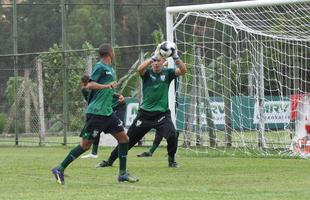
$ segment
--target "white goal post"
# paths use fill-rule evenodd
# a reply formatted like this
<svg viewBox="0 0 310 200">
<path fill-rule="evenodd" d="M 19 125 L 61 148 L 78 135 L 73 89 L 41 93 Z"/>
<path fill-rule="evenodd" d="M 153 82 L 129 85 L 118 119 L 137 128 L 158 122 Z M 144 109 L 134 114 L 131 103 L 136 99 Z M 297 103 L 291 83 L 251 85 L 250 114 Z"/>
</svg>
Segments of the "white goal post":
<svg viewBox="0 0 310 200">
<path fill-rule="evenodd" d="M 259 152 L 269 149 L 277 149 L 288 150 L 295 132 L 295 122 L 291 118 L 290 100 L 293 95 L 302 95 L 310 92 L 310 32 L 309 28 L 310 12 L 310 0 L 274 0 L 264 1 L 260 0 L 183 6 L 167 7 L 166 12 L 166 22 L 167 40 L 175 42 L 188 69 L 188 73 L 178 81 L 177 87 L 172 82 L 169 92 L 169 106 L 173 120 L 178 129 L 183 132 L 184 146 L 193 146 L 193 140 L 199 146 L 205 146 L 214 149 L 230 147 L 241 147 L 248 152 Z M 173 61 L 169 59 L 169 67 L 174 67 Z"/>
</svg>

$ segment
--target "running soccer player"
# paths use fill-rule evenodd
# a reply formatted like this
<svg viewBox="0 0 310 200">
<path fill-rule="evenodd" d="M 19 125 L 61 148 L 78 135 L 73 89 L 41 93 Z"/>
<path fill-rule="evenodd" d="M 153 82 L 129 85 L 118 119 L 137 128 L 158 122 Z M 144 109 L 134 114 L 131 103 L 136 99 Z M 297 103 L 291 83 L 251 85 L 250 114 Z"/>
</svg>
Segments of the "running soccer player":
<svg viewBox="0 0 310 200">
<path fill-rule="evenodd" d="M 126 105 L 125 98 L 120 94 L 116 93 L 115 92 L 113 96 L 112 105 L 113 111 L 118 118 L 123 122 L 124 122 L 126 110 Z M 98 135 L 95 139 L 94 143 L 92 144 L 92 148 L 91 153 L 81 156 L 81 158 L 91 158 L 95 159 L 98 158 L 98 150 L 100 138 L 100 134 L 98 134 Z M 88 97 L 90 93 L 90 91 L 86 88 L 85 88 L 87 84 L 89 81 L 89 76 L 87 75 L 83 75 L 81 79 L 82 85 L 82 89 L 81 91 L 83 96 L 86 101 L 88 101 Z"/>
<path fill-rule="evenodd" d="M 55 177 L 58 184 L 65 184 L 64 176 L 64 172 L 68 165 L 72 162 L 87 150 L 89 149 L 97 135 L 102 132 L 109 133 L 118 141 L 118 155 L 120 164 L 119 167 L 119 172 L 118 181 L 122 182 L 126 181 L 131 182 L 137 182 L 139 179 L 127 173 L 126 168 L 128 145 L 128 141 L 129 139 L 124 130 L 122 122 L 117 118 L 113 112 L 112 105 L 112 100 L 114 92 L 113 88 L 117 87 L 115 72 L 112 65 L 115 57 L 113 48 L 108 44 L 102 44 L 99 48 L 99 55 L 101 60 L 94 66 L 88 83 L 87 84 L 86 88 L 92 90 L 88 98 L 88 104 L 86 112 L 86 123 L 80 134 L 81 140 L 80 144 L 73 148 L 61 163 L 56 167 L 51 170 Z"/>
<path fill-rule="evenodd" d="M 176 49 L 172 57 L 177 67 L 178 68 L 164 68 L 163 65 L 166 60 L 159 53 L 160 44 L 157 48 L 153 57 L 143 62 L 137 69 L 142 79 L 143 93 L 143 100 L 140 106 L 137 116 L 130 127 L 127 133 L 129 140 L 129 149 L 133 147 L 137 142 L 143 138 L 145 134 L 153 128 L 157 130 L 159 134 L 163 136 L 167 140 L 168 162 L 168 167 L 179 167 L 175 159 L 175 154 L 177 150 L 177 139 L 178 141 L 176 130 L 171 119 L 170 111 L 168 107 L 168 93 L 170 82 L 178 76 L 183 76 L 186 72 L 186 67 L 182 60 L 179 57 Z M 98 164 L 97 167 L 107 167 L 112 166 L 118 155 L 118 148 L 115 148 L 111 153 L 109 159 Z M 151 68 L 147 68 L 150 66 L 151 64 Z"/>
</svg>

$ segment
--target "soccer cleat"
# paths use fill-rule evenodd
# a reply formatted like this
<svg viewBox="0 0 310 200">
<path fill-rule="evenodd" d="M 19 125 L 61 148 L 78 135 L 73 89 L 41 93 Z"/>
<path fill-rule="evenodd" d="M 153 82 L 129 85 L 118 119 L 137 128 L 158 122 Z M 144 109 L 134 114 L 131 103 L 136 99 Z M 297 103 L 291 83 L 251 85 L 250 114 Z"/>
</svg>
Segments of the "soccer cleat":
<svg viewBox="0 0 310 200">
<path fill-rule="evenodd" d="M 103 167 L 101 168 L 107 167 L 111 167 L 112 165 L 113 164 L 108 161 L 103 160 L 101 163 L 97 164 L 96 168 L 97 167 L 98 168 Z"/>
<path fill-rule="evenodd" d="M 118 176 L 118 181 L 121 182 L 128 182 L 132 183 L 140 181 L 139 180 L 139 178 L 131 175 L 130 174 L 126 172 L 125 174 L 121 175 Z"/>
<path fill-rule="evenodd" d="M 168 166 L 172 168 L 179 168 L 180 167 L 177 162 L 169 162 Z"/>
<path fill-rule="evenodd" d="M 91 154 L 87 154 L 83 156 L 80 157 L 84 159 L 85 158 L 91 158 L 96 159 L 99 157 L 97 156 L 99 155 L 95 154 L 89 153 Z"/>
<path fill-rule="evenodd" d="M 137 157 L 152 157 L 152 153 L 150 152 L 144 152 L 142 153 L 137 155 Z"/>
<path fill-rule="evenodd" d="M 64 173 L 61 171 L 56 167 L 51 170 L 51 171 L 54 175 L 57 183 L 61 184 L 62 185 L 66 184 L 65 183 L 64 178 Z"/>
</svg>

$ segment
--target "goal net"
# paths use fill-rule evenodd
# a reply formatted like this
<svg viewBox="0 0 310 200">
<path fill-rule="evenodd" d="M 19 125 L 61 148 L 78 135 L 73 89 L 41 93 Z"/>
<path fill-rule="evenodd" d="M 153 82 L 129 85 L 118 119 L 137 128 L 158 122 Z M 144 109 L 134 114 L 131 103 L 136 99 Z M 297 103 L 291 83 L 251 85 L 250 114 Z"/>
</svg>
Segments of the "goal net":
<svg viewBox="0 0 310 200">
<path fill-rule="evenodd" d="M 179 138 L 183 146 L 196 152 L 206 152 L 211 151 L 233 154 L 239 153 L 271 155 L 273 151 L 279 153 L 290 153 L 292 141 L 297 135 L 298 117 L 292 117 L 293 113 L 291 105 L 293 98 L 310 92 L 310 31 L 309 27 L 310 15 L 310 1 L 300 0 L 272 0 L 270 1 L 252 1 L 172 7 L 167 8 L 167 39 L 175 42 L 188 69 L 188 73 L 179 79 L 176 85 L 176 125 L 181 134 Z"/>
</svg>

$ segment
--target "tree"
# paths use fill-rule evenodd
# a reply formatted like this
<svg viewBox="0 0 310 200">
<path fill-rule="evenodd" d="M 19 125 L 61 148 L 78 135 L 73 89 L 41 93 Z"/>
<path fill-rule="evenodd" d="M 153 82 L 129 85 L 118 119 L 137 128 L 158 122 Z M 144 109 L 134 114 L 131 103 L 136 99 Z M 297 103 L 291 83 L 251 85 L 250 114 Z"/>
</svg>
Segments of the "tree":
<svg viewBox="0 0 310 200">
<path fill-rule="evenodd" d="M 43 65 L 44 99 L 45 106 L 48 113 L 46 117 L 49 122 L 48 127 L 52 127 L 51 122 L 56 123 L 62 122 L 63 116 L 62 117 L 63 107 L 63 77 L 64 59 L 61 46 L 54 44 L 53 47 L 49 49 L 50 54 L 43 54 L 40 56 L 42 60 Z M 85 71 L 86 67 L 86 59 L 87 55 L 82 56 L 75 52 L 65 53 L 68 65 L 67 67 L 68 71 L 68 91 L 67 91 L 69 98 L 69 130 L 73 131 L 74 130 L 80 129 L 80 124 L 82 124 L 84 115 L 82 114 L 85 109 L 85 104 L 83 100 L 80 91 L 80 78 Z M 84 43 L 86 44 L 82 46 L 89 49 L 88 53 L 89 55 L 93 47 L 88 43 Z"/>
</svg>

